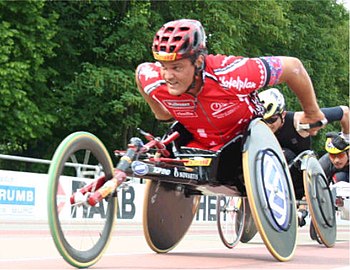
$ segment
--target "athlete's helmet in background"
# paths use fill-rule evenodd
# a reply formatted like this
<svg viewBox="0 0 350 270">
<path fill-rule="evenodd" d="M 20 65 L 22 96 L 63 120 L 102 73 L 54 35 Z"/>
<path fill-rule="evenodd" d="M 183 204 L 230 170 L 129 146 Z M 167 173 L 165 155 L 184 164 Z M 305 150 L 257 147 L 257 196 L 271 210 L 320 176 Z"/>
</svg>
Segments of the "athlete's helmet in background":
<svg viewBox="0 0 350 270">
<path fill-rule="evenodd" d="M 339 133 L 333 132 L 328 132 L 326 135 L 327 138 L 325 144 L 325 149 L 328 153 L 333 154 L 338 154 L 344 152 L 350 148 L 349 143 L 345 141 L 345 140 Z"/>
<path fill-rule="evenodd" d="M 163 61 L 172 61 L 199 55 L 201 53 L 206 54 L 206 37 L 204 29 L 200 22 L 196 20 L 186 19 L 181 19 L 166 23 L 159 29 L 154 38 L 152 47 L 153 55 L 156 60 Z"/>
<path fill-rule="evenodd" d="M 284 97 L 280 91 L 276 88 L 271 88 L 264 91 L 263 91 L 258 94 L 259 98 L 263 105 L 265 109 L 265 112 L 263 118 L 266 119 L 270 118 L 271 116 L 280 114 L 285 111 L 285 101 Z"/>
</svg>

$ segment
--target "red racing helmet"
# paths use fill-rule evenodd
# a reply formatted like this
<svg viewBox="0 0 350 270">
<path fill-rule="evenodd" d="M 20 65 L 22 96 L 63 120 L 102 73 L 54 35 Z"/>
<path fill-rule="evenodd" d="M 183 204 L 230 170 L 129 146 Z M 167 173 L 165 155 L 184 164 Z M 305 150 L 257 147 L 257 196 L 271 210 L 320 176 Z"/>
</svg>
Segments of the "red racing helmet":
<svg viewBox="0 0 350 270">
<path fill-rule="evenodd" d="M 201 53 L 206 54 L 206 37 L 204 29 L 200 22 L 196 20 L 186 19 L 181 19 L 179 20 L 171 21 L 165 24 L 159 29 L 154 38 L 152 47 L 153 55 L 156 60 L 163 61 L 173 61 L 186 58 L 197 55 Z"/>
</svg>

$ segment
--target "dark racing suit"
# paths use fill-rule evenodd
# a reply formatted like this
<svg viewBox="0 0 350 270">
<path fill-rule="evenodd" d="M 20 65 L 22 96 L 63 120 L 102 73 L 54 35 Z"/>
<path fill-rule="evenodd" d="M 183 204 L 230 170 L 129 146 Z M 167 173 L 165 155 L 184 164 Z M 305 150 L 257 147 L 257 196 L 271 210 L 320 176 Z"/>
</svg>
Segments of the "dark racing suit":
<svg viewBox="0 0 350 270">
<path fill-rule="evenodd" d="M 294 112 L 288 111 L 285 117 L 283 126 L 279 130 L 275 132 L 275 134 L 281 146 L 284 151 L 287 162 L 290 163 L 297 155 L 306 150 L 310 150 L 312 146 L 311 145 L 311 140 L 310 136 L 306 137 L 302 137 L 296 130 L 294 126 Z M 297 163 L 296 166 L 292 166 L 290 170 L 292 178 L 297 199 L 300 200 L 304 195 L 303 179 L 302 174 Z M 328 122 L 339 121 L 343 118 L 343 110 L 338 105 L 337 107 L 325 108 L 321 108 L 321 110 L 325 115 L 328 121 Z"/>
</svg>

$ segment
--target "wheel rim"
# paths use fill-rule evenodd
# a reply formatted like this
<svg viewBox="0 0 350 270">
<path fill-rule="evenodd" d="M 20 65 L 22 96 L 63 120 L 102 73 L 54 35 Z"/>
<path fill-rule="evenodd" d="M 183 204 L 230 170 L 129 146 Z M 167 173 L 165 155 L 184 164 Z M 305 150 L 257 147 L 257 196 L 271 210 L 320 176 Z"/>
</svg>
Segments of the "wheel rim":
<svg viewBox="0 0 350 270">
<path fill-rule="evenodd" d="M 58 250 L 66 261 L 72 265 L 80 268 L 89 266 L 93 264 L 100 258 L 108 243 L 116 214 L 116 197 L 111 197 L 105 201 L 100 203 L 94 207 L 71 205 L 70 201 L 70 197 L 73 192 L 82 185 L 87 184 L 92 181 L 90 171 L 83 169 L 99 166 L 110 176 L 113 172 L 112 163 L 103 146 L 95 136 L 84 133 L 76 133 L 66 138 L 57 149 L 51 163 L 49 173 L 49 190 L 48 194 L 49 210 L 49 223 L 52 236 Z M 84 165 L 82 170 L 77 176 L 77 167 L 73 166 L 77 164 Z M 100 220 L 96 217 L 100 214 Z"/>
<path fill-rule="evenodd" d="M 245 205 L 244 198 L 238 197 L 229 197 L 219 196 L 217 200 L 217 224 L 220 238 L 226 247 L 231 248 L 235 247 L 238 244 L 243 232 L 244 226 Z"/>
</svg>

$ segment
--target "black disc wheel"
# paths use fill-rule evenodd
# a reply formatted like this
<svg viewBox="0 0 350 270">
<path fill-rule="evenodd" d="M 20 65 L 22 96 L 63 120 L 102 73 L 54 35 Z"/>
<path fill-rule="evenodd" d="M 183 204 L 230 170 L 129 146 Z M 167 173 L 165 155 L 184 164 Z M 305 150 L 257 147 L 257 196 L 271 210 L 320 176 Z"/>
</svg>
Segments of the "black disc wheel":
<svg viewBox="0 0 350 270">
<path fill-rule="evenodd" d="M 143 207 L 143 227 L 146 240 L 150 248 L 157 253 L 166 253 L 175 247 L 182 239 L 188 230 L 198 209 L 200 197 L 199 195 L 193 195 L 187 196 L 185 192 L 185 186 L 153 180 L 147 180 Z"/>
</svg>

